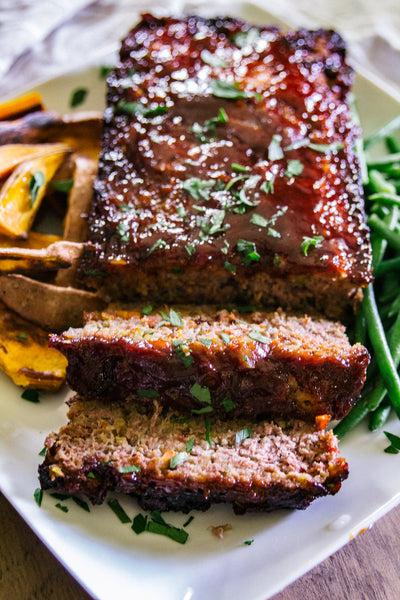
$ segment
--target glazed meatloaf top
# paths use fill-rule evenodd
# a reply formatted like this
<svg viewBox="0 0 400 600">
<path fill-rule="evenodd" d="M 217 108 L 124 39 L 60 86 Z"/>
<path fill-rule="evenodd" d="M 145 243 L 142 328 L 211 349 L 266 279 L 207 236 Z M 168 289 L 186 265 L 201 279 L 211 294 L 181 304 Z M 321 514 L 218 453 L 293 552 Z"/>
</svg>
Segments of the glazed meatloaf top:
<svg viewBox="0 0 400 600">
<path fill-rule="evenodd" d="M 353 72 L 345 60 L 345 46 L 339 35 L 329 30 L 282 32 L 272 27 L 254 27 L 234 19 L 158 19 L 147 14 L 123 41 L 119 64 L 109 76 L 101 155 L 94 202 L 89 221 L 89 241 L 81 267 L 81 276 L 88 285 L 103 288 L 114 298 L 153 294 L 170 302 L 218 301 L 223 287 L 231 285 L 263 285 L 256 277 L 267 275 L 280 281 L 296 276 L 297 282 L 319 277 L 332 292 L 344 285 L 351 296 L 371 279 L 369 238 L 364 216 L 360 171 L 354 147 L 360 133 L 351 116 L 348 101 Z M 284 306 L 288 291 L 275 293 Z M 265 289 L 261 301 L 269 299 Z M 276 287 L 270 285 L 271 298 Z M 212 287 L 211 278 L 219 284 Z"/>
<path fill-rule="evenodd" d="M 143 506 L 148 509 L 175 510 L 207 509 L 212 502 L 231 502 L 237 512 L 242 512 L 248 508 L 267 510 L 278 508 L 305 508 L 315 497 L 337 492 L 343 479 L 347 478 L 347 463 L 338 453 L 336 438 L 331 431 L 321 430 L 297 421 L 266 422 L 251 424 L 245 420 L 232 420 L 227 422 L 201 417 L 182 420 L 171 412 L 161 413 L 158 409 L 148 412 L 140 412 L 132 404 L 112 405 L 77 398 L 72 404 L 69 414 L 69 423 L 56 434 L 51 434 L 46 441 L 47 453 L 40 471 L 41 487 L 74 494 L 84 493 L 95 503 L 102 502 L 108 489 L 136 495 Z"/>
<path fill-rule="evenodd" d="M 81 329 L 70 329 L 62 334 L 51 336 L 51 345 L 61 351 L 68 359 L 67 380 L 71 388 L 87 398 L 99 397 L 111 401 L 130 401 L 140 404 L 152 403 L 155 397 L 159 403 L 182 411 L 222 416 L 271 417 L 294 417 L 313 422 L 316 416 L 325 414 L 337 420 L 347 413 L 358 397 L 365 378 L 369 357 L 367 350 L 361 344 L 351 345 L 341 324 L 325 320 L 291 316 L 280 310 L 274 313 L 257 312 L 245 313 L 217 309 L 210 306 L 153 309 L 145 307 L 143 315 L 139 310 L 110 310 L 88 316 L 87 324 Z"/>
</svg>

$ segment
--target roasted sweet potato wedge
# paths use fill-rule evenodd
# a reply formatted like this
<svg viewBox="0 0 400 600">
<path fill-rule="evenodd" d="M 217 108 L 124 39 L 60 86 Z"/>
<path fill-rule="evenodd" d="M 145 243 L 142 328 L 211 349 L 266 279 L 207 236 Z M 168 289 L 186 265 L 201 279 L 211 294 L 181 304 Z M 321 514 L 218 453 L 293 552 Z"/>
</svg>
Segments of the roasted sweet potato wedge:
<svg viewBox="0 0 400 600">
<path fill-rule="evenodd" d="M 0 104 L 0 120 L 9 119 L 15 119 L 31 112 L 41 110 L 43 109 L 42 98 L 40 94 L 36 92 L 31 92 L 20 97 Z"/>
<path fill-rule="evenodd" d="M 68 146 L 63 146 L 62 150 L 58 150 L 23 163 L 18 166 L 7 180 L 0 193 L 0 233 L 13 238 L 26 238 L 28 234 L 49 182 L 69 151 Z"/>
<path fill-rule="evenodd" d="M 77 263 L 82 253 L 83 245 L 71 242 L 60 240 L 44 248 L 36 249 L 31 248 L 11 247 L 0 248 L 0 272 L 14 273 L 21 273 L 37 271 L 57 270 L 63 268 L 67 268 Z"/>
<path fill-rule="evenodd" d="M 7 144 L 0 147 L 0 179 L 10 174 L 15 167 L 22 163 L 48 154 L 52 152 L 65 150 L 65 144 Z"/>
<path fill-rule="evenodd" d="M 42 329 L 22 319 L 17 315 L 9 310 L 0 302 L 0 368 L 13 380 L 15 384 L 23 387 L 47 391 L 57 391 L 65 380 L 67 362 L 64 356 L 56 350 L 48 347 L 48 334 Z"/>
<path fill-rule="evenodd" d="M 70 326 L 76 327 L 82 325 L 84 313 L 102 310 L 105 306 L 105 301 L 95 294 L 87 291 L 69 287 L 62 287 L 37 281 L 21 275 L 12 274 L 0 276 L 0 298 L 8 308 L 14 311 L 23 317 L 49 331 L 59 332 Z"/>
</svg>

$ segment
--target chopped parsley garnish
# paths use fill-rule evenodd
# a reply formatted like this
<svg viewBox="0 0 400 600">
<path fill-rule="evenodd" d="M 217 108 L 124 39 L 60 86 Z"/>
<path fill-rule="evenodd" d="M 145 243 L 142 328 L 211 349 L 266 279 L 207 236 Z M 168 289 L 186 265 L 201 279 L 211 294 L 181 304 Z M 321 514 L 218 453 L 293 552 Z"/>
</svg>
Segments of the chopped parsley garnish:
<svg viewBox="0 0 400 600">
<path fill-rule="evenodd" d="M 235 408 L 235 403 L 229 398 L 224 398 L 221 402 L 227 412 L 229 412 Z"/>
<path fill-rule="evenodd" d="M 180 544 L 185 544 L 188 538 L 188 533 L 184 529 L 180 529 L 171 525 L 167 523 L 156 520 L 152 520 L 147 522 L 145 530 L 153 533 L 165 536 Z M 157 511 L 152 511 L 151 516 L 155 512 Z"/>
<path fill-rule="evenodd" d="M 235 82 L 231 83 L 231 82 L 213 79 L 209 83 L 212 93 L 215 97 L 229 99 L 245 99 L 249 97 L 247 93 L 237 87 L 239 85 Z"/>
<path fill-rule="evenodd" d="M 249 546 L 253 544 L 254 540 L 255 539 L 250 539 L 252 540 L 248 540 L 244 541 L 244 544 Z"/>
<path fill-rule="evenodd" d="M 68 179 L 59 181 L 55 181 L 51 182 L 51 184 L 52 188 L 56 190 L 64 193 L 68 193 L 72 188 L 74 184 L 74 180 L 75 179 L 72 178 Z"/>
<path fill-rule="evenodd" d="M 58 503 L 54 506 L 56 507 L 62 511 L 62 512 L 66 513 L 70 510 L 69 509 L 67 506 L 63 505 L 62 505 L 59 503 Z"/>
<path fill-rule="evenodd" d="M 147 516 L 145 516 L 140 513 L 133 519 L 132 527 L 131 527 L 134 532 L 138 535 L 143 532 L 146 531 L 147 521 Z"/>
<path fill-rule="evenodd" d="M 267 227 L 269 223 L 269 220 L 264 218 L 264 217 L 256 213 L 253 213 L 251 218 L 250 221 L 251 223 L 260 227 Z"/>
<path fill-rule="evenodd" d="M 400 452 L 400 437 L 396 435 L 386 431 L 384 431 L 384 433 L 390 442 L 390 446 L 386 447 L 384 450 L 386 453 L 397 454 Z"/>
<path fill-rule="evenodd" d="M 101 65 L 99 69 L 99 75 L 100 79 L 105 79 L 108 75 L 113 69 L 113 66 Z"/>
<path fill-rule="evenodd" d="M 186 250 L 189 256 L 191 256 L 195 254 L 196 250 L 196 244 L 192 243 L 188 243 L 185 247 Z"/>
<path fill-rule="evenodd" d="M 129 240 L 129 230 L 130 228 L 127 222 L 122 221 L 120 222 L 119 222 L 117 226 L 116 231 L 120 238 L 122 242 L 128 242 Z"/>
<path fill-rule="evenodd" d="M 156 390 L 152 389 L 138 389 L 137 392 L 138 396 L 149 398 L 155 398 L 159 397 L 159 393 Z"/>
<path fill-rule="evenodd" d="M 87 478 L 94 479 L 96 478 L 95 474 L 91 471 L 90 470 L 87 474 Z"/>
<path fill-rule="evenodd" d="M 220 249 L 223 254 L 227 254 L 229 249 L 229 244 L 227 240 L 224 240 L 224 247 Z"/>
<path fill-rule="evenodd" d="M 232 170 L 237 171 L 235 172 L 240 172 L 244 173 L 248 171 L 250 169 L 247 167 L 236 163 L 232 163 L 231 166 Z"/>
<path fill-rule="evenodd" d="M 211 441 L 210 434 L 211 426 L 210 419 L 209 417 L 205 417 L 206 434 L 205 436 L 208 443 L 211 448 Z"/>
<path fill-rule="evenodd" d="M 33 207 L 37 199 L 39 192 L 41 188 L 45 183 L 46 179 L 44 174 L 40 171 L 35 171 L 31 176 L 29 183 L 29 187 L 30 199 L 31 207 Z"/>
<path fill-rule="evenodd" d="M 225 210 L 219 209 L 208 209 L 204 215 L 198 215 L 196 218 L 196 225 L 201 229 L 200 236 L 201 239 L 206 240 L 209 236 L 224 232 L 228 227 L 228 225 L 223 226 L 223 222 L 225 217 Z"/>
<path fill-rule="evenodd" d="M 73 92 L 70 99 L 70 108 L 75 107 L 83 103 L 85 100 L 88 94 L 88 89 L 86 88 L 78 88 L 73 91 Z"/>
<path fill-rule="evenodd" d="M 246 427 L 248 428 L 244 428 L 236 433 L 235 440 L 236 445 L 240 445 L 241 444 L 243 440 L 250 438 L 252 434 L 252 428 L 250 427 Z"/>
<path fill-rule="evenodd" d="M 176 207 L 176 208 L 178 215 L 180 218 L 184 218 L 186 216 L 187 212 L 187 211 L 182 204 Z"/>
<path fill-rule="evenodd" d="M 237 243 L 237 248 L 239 252 L 243 252 L 244 254 L 243 260 L 244 264 L 248 265 L 253 261 L 258 261 L 260 258 L 260 256 L 256 249 L 255 243 L 241 239 L 239 239 Z"/>
<path fill-rule="evenodd" d="M 234 36 L 233 40 L 237 47 L 241 49 L 247 46 L 252 46 L 260 37 L 260 33 L 259 29 L 253 27 L 248 30 L 237 34 Z"/>
<path fill-rule="evenodd" d="M 227 66 L 225 60 L 220 57 L 216 54 L 212 54 L 211 52 L 206 49 L 202 50 L 202 51 L 200 56 L 204 63 L 205 63 L 212 67 L 219 67 L 224 68 Z"/>
<path fill-rule="evenodd" d="M 236 272 L 236 267 L 237 266 L 233 265 L 227 261 L 225 261 L 224 264 L 224 268 L 229 271 L 235 274 Z"/>
<path fill-rule="evenodd" d="M 251 330 L 248 335 L 249 338 L 253 340 L 257 341 L 263 344 L 268 344 L 270 343 L 270 339 L 259 332 L 260 331 L 255 330 Z"/>
<path fill-rule="evenodd" d="M 211 402 L 211 397 L 209 388 L 205 386 L 206 387 L 201 387 L 199 383 L 195 382 L 190 389 L 190 393 L 198 400 L 205 403 L 210 404 Z"/>
<path fill-rule="evenodd" d="M 321 236 L 317 236 L 311 237 L 303 236 L 303 240 L 301 244 L 301 248 L 305 256 L 309 255 L 308 254 L 308 251 L 310 247 L 320 247 L 325 237 Z"/>
<path fill-rule="evenodd" d="M 158 239 L 151 248 L 148 249 L 147 254 L 148 255 L 152 254 L 155 250 L 159 248 L 163 248 L 167 245 L 165 241 L 161 239 Z"/>
<path fill-rule="evenodd" d="M 170 463 L 169 465 L 170 469 L 173 469 L 183 462 L 184 462 L 189 458 L 189 454 L 185 451 L 176 454 L 170 459 Z"/>
<path fill-rule="evenodd" d="M 192 452 L 194 444 L 194 437 L 190 438 L 189 438 L 186 444 L 186 452 L 188 453 Z"/>
<path fill-rule="evenodd" d="M 23 399 L 33 403 L 39 403 L 39 391 L 37 390 L 31 389 L 27 389 L 22 392 L 21 397 Z"/>
<path fill-rule="evenodd" d="M 193 409 L 190 411 L 194 414 L 199 415 L 208 413 L 213 412 L 213 407 L 211 406 L 207 406 L 200 409 Z"/>
<path fill-rule="evenodd" d="M 191 524 L 191 523 L 194 519 L 194 517 L 192 514 L 183 525 L 183 527 L 186 527 Z"/>
<path fill-rule="evenodd" d="M 270 162 L 282 159 L 284 155 L 281 145 L 282 138 L 280 135 L 276 134 L 274 135 L 273 135 L 272 139 L 268 148 L 268 158 Z"/>
<path fill-rule="evenodd" d="M 226 333 L 222 332 L 221 334 L 220 332 L 220 336 L 223 342 L 226 344 L 230 343 L 230 336 Z"/>
<path fill-rule="evenodd" d="M 125 465 L 127 466 L 122 466 L 118 467 L 118 472 L 123 474 L 126 473 L 140 472 L 141 471 L 141 467 L 138 465 Z"/>
<path fill-rule="evenodd" d="M 182 183 L 182 188 L 188 193 L 197 201 L 203 200 L 208 201 L 210 197 L 210 193 L 216 182 L 215 180 L 207 180 L 207 181 L 196 178 L 190 178 Z"/>
<path fill-rule="evenodd" d="M 210 136 L 215 138 L 216 132 L 216 126 L 219 124 L 223 124 L 228 122 L 228 116 L 226 112 L 223 108 L 219 108 L 218 115 L 219 116 L 206 120 L 202 126 L 197 122 L 194 123 L 191 129 L 194 134 L 198 140 L 202 143 L 208 143 L 210 140 Z"/>
<path fill-rule="evenodd" d="M 160 313 L 164 320 L 165 321 L 169 323 L 173 326 L 179 327 L 183 327 L 183 323 L 181 318 L 178 312 L 177 312 L 171 308 L 169 314 L 169 316 L 164 313 L 164 312 L 160 311 Z"/>
<path fill-rule="evenodd" d="M 303 172 L 304 166 L 299 160 L 289 160 L 285 172 L 286 177 L 291 177 L 299 175 Z"/>
<path fill-rule="evenodd" d="M 47 448 L 45 447 L 43 447 L 41 451 L 37 454 L 40 456 L 45 456 L 46 454 Z"/>
<path fill-rule="evenodd" d="M 143 306 L 142 313 L 143 315 L 147 316 L 151 313 L 153 308 L 152 305 L 148 305 L 144 307 Z"/>
<path fill-rule="evenodd" d="M 238 176 L 232 179 L 226 184 L 225 189 L 227 191 L 228 191 L 238 182 L 247 180 L 251 176 L 247 175 L 241 175 L 243 176 Z"/>
<path fill-rule="evenodd" d="M 28 338 L 27 334 L 26 334 L 22 332 L 18 333 L 17 336 L 18 338 L 23 340 L 27 340 Z"/>
<path fill-rule="evenodd" d="M 212 340 L 207 338 L 199 337 L 199 341 L 205 346 L 209 349 L 212 343 Z"/>
<path fill-rule="evenodd" d="M 153 108 L 150 108 L 143 104 L 139 102 L 126 102 L 122 100 L 117 103 L 117 108 L 123 112 L 129 115 L 140 114 L 147 118 L 151 118 L 165 114 L 168 112 L 168 108 L 164 106 L 159 105 Z"/>
<path fill-rule="evenodd" d="M 183 342 L 179 340 L 174 340 L 172 343 L 174 347 L 174 350 L 177 355 L 182 362 L 185 367 L 189 367 L 194 361 L 194 360 L 189 350 L 188 354 L 185 353 L 182 347 L 182 346 L 184 342 Z"/>
<path fill-rule="evenodd" d="M 75 496 L 71 496 L 72 500 L 81 508 L 87 512 L 90 512 L 90 510 L 89 506 L 85 501 L 80 498 Z"/>
<path fill-rule="evenodd" d="M 321 144 L 311 143 L 310 142 L 309 147 L 315 151 L 325 153 L 333 151 L 338 151 L 344 148 L 344 144 L 341 142 L 332 142 L 334 143 L 326 144 Z"/>
<path fill-rule="evenodd" d="M 267 194 L 275 192 L 274 191 L 274 184 L 275 176 L 272 177 L 272 178 L 267 181 L 264 181 L 261 185 L 259 190 Z"/>
<path fill-rule="evenodd" d="M 108 505 L 121 522 L 122 523 L 130 523 L 131 521 L 130 517 L 127 514 L 120 504 L 118 500 L 114 498 L 110 498 L 107 503 Z"/>
<path fill-rule="evenodd" d="M 43 490 L 40 488 L 36 488 L 33 495 L 34 497 L 34 499 L 38 506 L 41 507 L 42 502 L 43 498 Z"/>
<path fill-rule="evenodd" d="M 249 208 L 253 208 L 258 203 L 249 199 L 247 195 L 248 191 L 256 187 L 261 177 L 258 175 L 241 175 L 232 179 L 225 187 L 226 192 L 230 190 L 235 202 L 229 202 L 226 207 L 234 213 L 242 214 L 246 212 Z M 231 189 L 234 186 L 240 181 L 244 181 L 243 187 L 238 191 Z"/>
<path fill-rule="evenodd" d="M 282 260 L 281 259 L 277 253 L 275 253 L 274 258 L 274 265 L 276 266 L 280 266 L 282 264 Z"/>
</svg>

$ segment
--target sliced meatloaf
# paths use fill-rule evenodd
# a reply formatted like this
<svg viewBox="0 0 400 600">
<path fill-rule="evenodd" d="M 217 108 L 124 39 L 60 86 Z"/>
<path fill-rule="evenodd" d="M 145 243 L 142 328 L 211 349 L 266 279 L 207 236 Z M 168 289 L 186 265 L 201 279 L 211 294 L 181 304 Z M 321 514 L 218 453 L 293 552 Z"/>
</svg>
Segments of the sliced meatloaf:
<svg viewBox="0 0 400 600">
<path fill-rule="evenodd" d="M 364 214 L 360 170 L 354 147 L 360 132 L 351 115 L 348 102 L 353 75 L 345 59 L 345 44 L 337 33 L 323 30 L 282 32 L 273 27 L 255 27 L 236 19 L 160 18 L 146 15 L 122 43 L 119 65 L 110 73 L 95 197 L 89 220 L 88 242 L 79 273 L 85 285 L 100 289 L 111 299 L 149 299 L 156 303 L 181 303 L 238 302 L 306 311 L 313 309 L 341 320 L 360 295 L 360 288 L 371 280 L 369 236 Z"/>
<path fill-rule="evenodd" d="M 313 422 L 316 415 L 329 414 L 334 420 L 343 417 L 355 402 L 363 384 L 369 359 L 368 351 L 358 343 L 351 347 L 342 324 L 305 317 L 288 316 L 282 311 L 271 313 L 254 312 L 247 314 L 207 307 L 192 308 L 177 310 L 167 308 L 144 315 L 139 311 L 119 310 L 92 315 L 83 329 L 70 329 L 62 334 L 51 336 L 51 345 L 61 351 L 68 359 L 67 380 L 73 390 L 86 397 L 149 404 L 155 397 L 160 404 L 189 413 L 207 413 L 221 417 L 272 417 L 299 418 Z"/>
<path fill-rule="evenodd" d="M 47 452 L 44 462 L 39 468 L 41 488 L 69 494 L 84 494 L 94 503 L 101 503 L 109 489 L 136 496 L 144 509 L 175 510 L 208 509 L 212 503 L 223 502 L 232 503 L 235 512 L 242 513 L 248 509 L 269 510 L 280 508 L 306 508 L 315 497 L 337 493 L 348 472 L 346 461 L 338 455 L 337 440 L 331 431 L 320 430 L 300 422 L 287 422 L 250 424 L 248 420 L 233 420 L 222 422 L 212 418 L 193 417 L 189 419 L 176 418 L 171 411 L 161 415 L 157 409 L 151 414 L 138 410 L 131 404 L 107 404 L 97 401 L 77 399 L 69 410 L 69 423 L 56 434 L 51 434 L 46 441 Z"/>
</svg>

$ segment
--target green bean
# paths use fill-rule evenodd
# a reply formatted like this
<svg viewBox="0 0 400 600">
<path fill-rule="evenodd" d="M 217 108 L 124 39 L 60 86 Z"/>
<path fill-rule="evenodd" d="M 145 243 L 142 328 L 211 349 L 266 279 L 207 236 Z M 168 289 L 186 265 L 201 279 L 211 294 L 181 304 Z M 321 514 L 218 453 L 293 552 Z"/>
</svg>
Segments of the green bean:
<svg viewBox="0 0 400 600">
<path fill-rule="evenodd" d="M 375 278 L 379 277 L 392 271 L 400 269 L 400 256 L 395 258 L 389 259 L 383 261 L 375 268 L 374 273 Z"/>
<path fill-rule="evenodd" d="M 396 250 L 400 251 L 400 238 L 399 234 L 394 231 L 386 224 L 384 220 L 380 219 L 377 215 L 374 214 L 369 217 L 367 222 L 369 226 L 383 238 L 387 241 L 390 246 Z"/>
<path fill-rule="evenodd" d="M 391 193 L 391 194 L 395 193 L 395 188 L 393 184 L 387 180 L 381 172 L 374 169 L 371 169 L 369 173 L 369 186 L 374 192 L 379 193 Z"/>
<path fill-rule="evenodd" d="M 391 411 L 391 404 L 382 403 L 382 405 L 377 408 L 371 415 L 369 424 L 369 428 L 372 432 L 382 427 L 387 421 Z"/>
<path fill-rule="evenodd" d="M 390 136 L 386 138 L 386 144 L 388 149 L 390 153 L 400 152 L 400 142 L 392 136 Z"/>
<path fill-rule="evenodd" d="M 364 148 L 366 149 L 378 142 L 385 139 L 398 129 L 400 129 L 400 115 L 399 115 L 373 133 L 365 140 L 364 144 Z"/>
<path fill-rule="evenodd" d="M 395 152 L 397 153 L 390 154 L 377 158 L 373 159 L 373 158 L 367 159 L 367 166 L 370 168 L 380 169 L 384 169 L 386 166 L 390 166 L 396 163 L 400 162 L 400 152 Z"/>
<path fill-rule="evenodd" d="M 368 197 L 368 201 L 377 202 L 381 202 L 385 204 L 394 205 L 400 205 L 400 195 L 398 195 L 393 193 L 381 192 L 377 192 L 379 193 L 372 194 Z M 371 211 L 373 208 L 372 206 Z"/>
<path fill-rule="evenodd" d="M 369 337 L 372 345 L 379 368 L 389 396 L 396 413 L 400 419 L 400 379 L 389 348 L 376 304 L 373 285 L 372 283 L 365 290 L 364 301 L 366 306 L 364 307 Z M 399 315 L 396 322 L 400 331 L 400 319 Z"/>
</svg>

